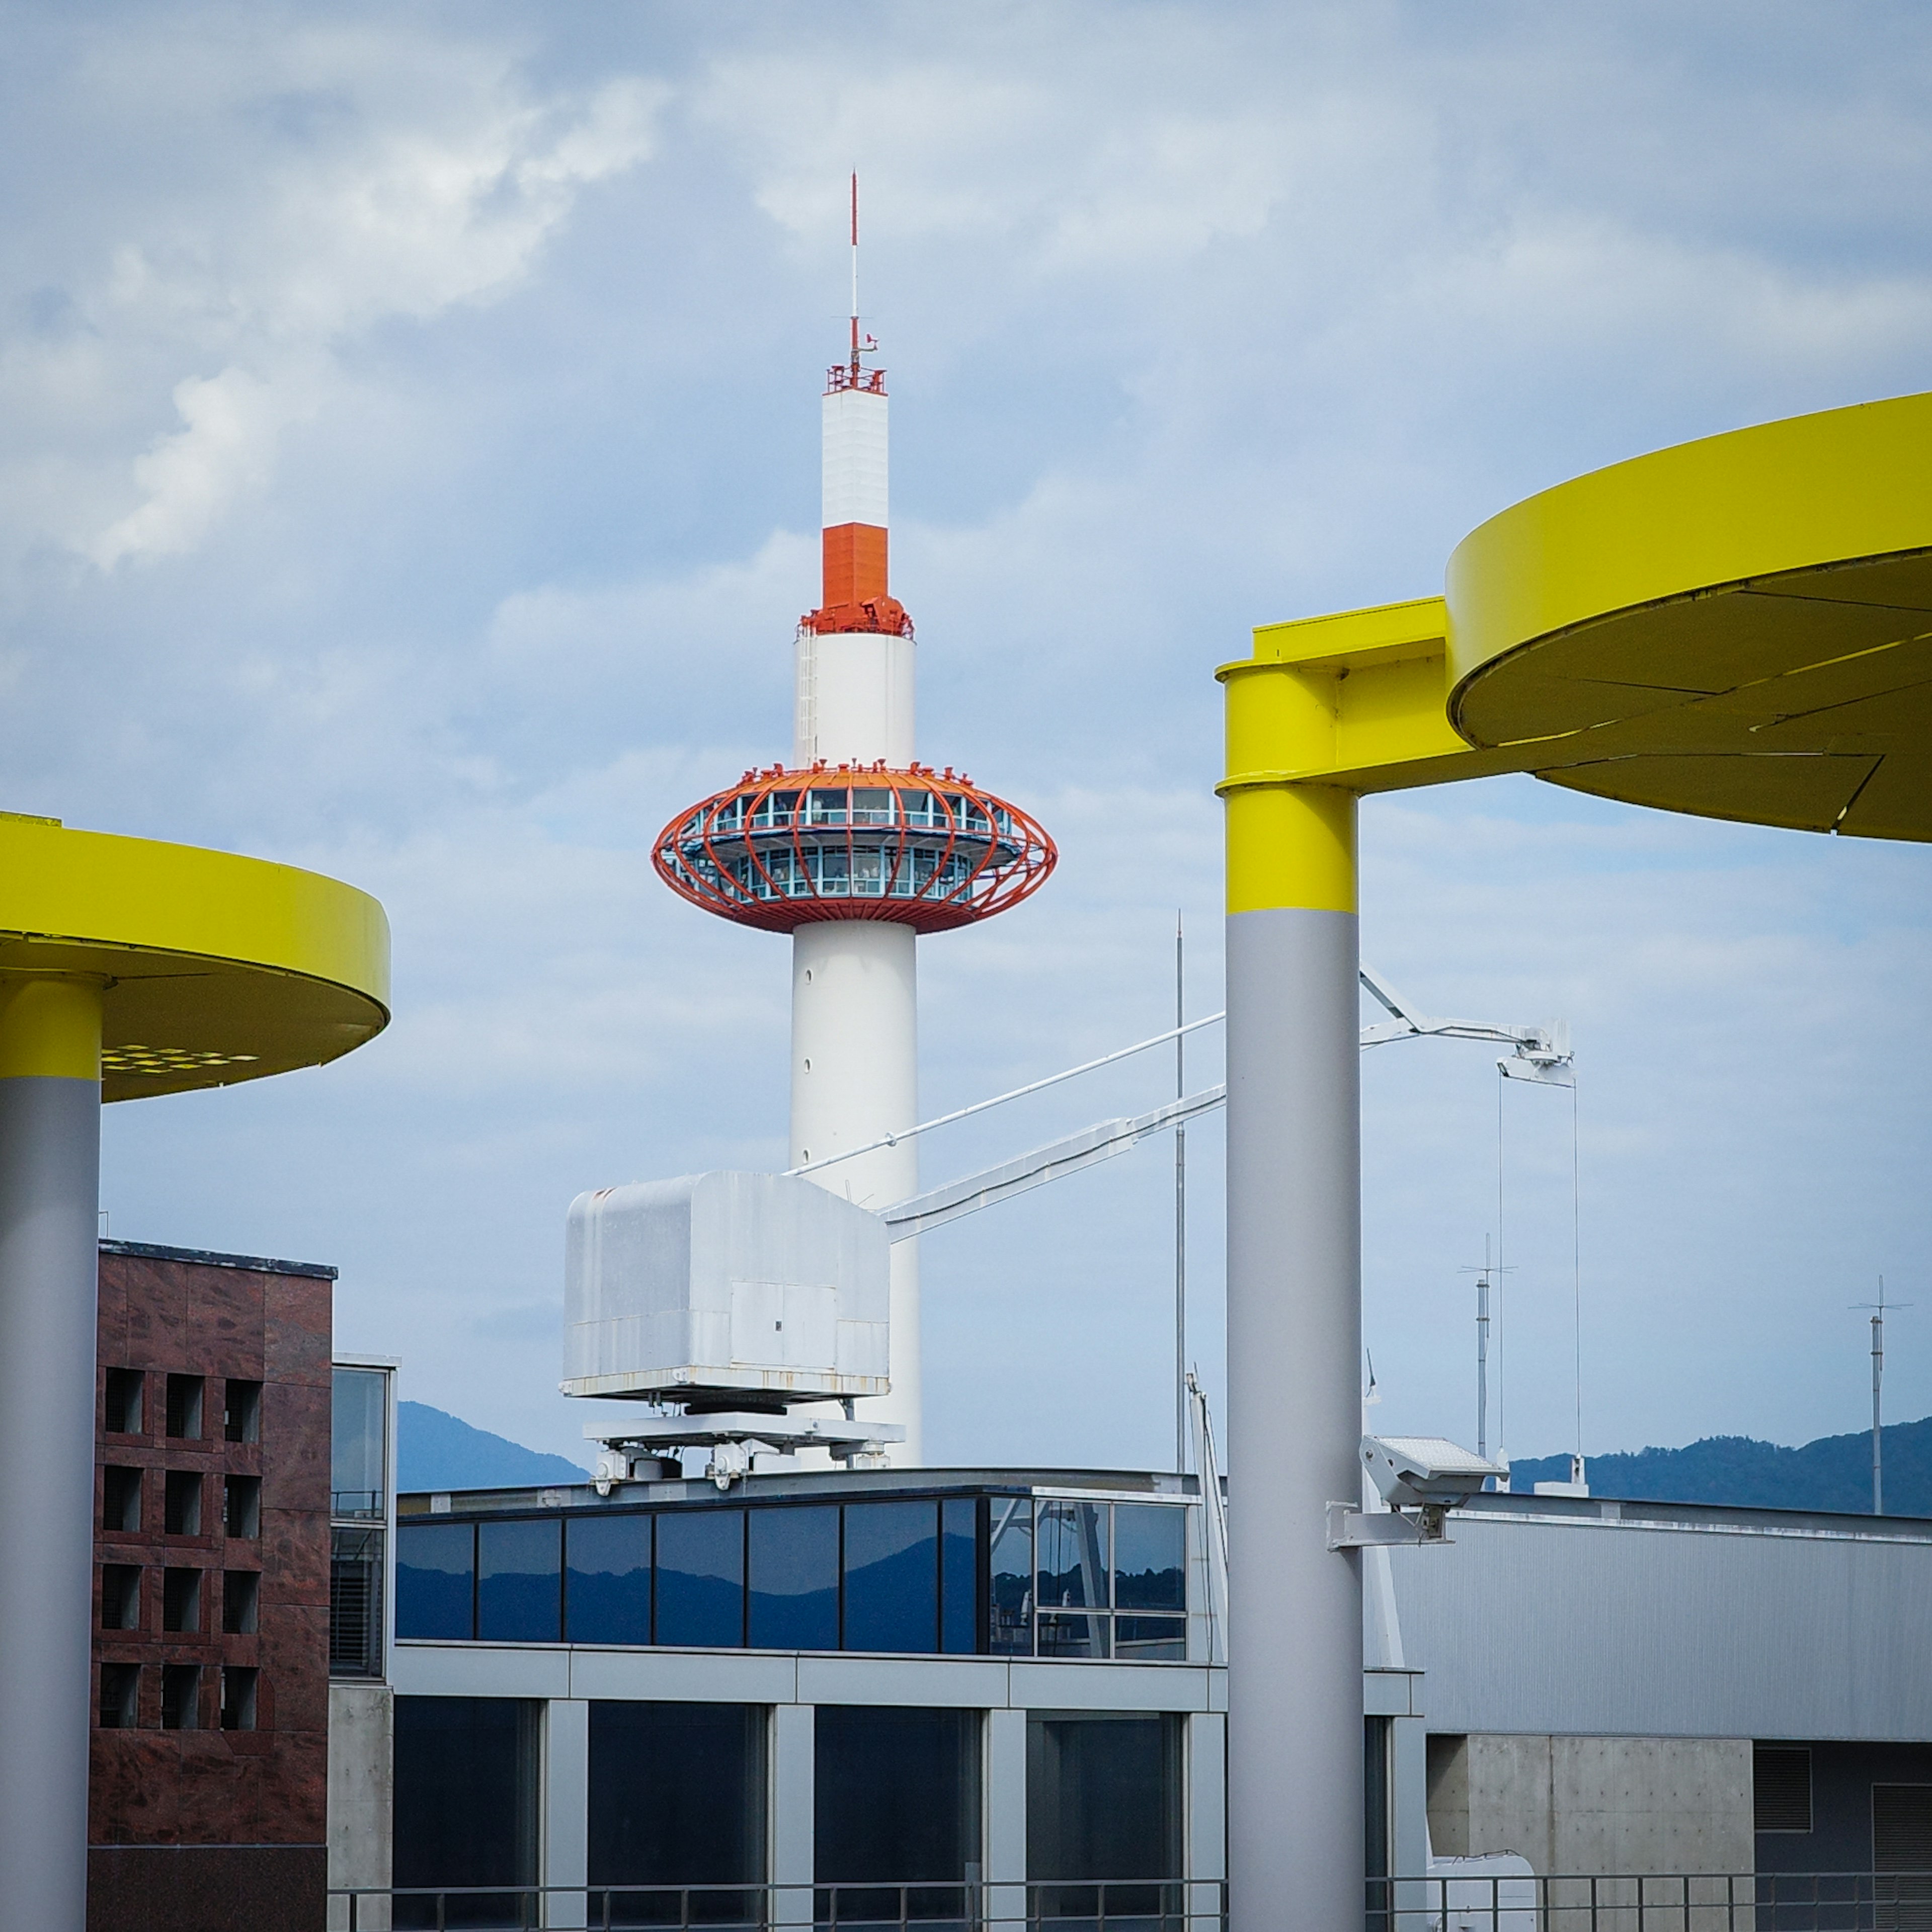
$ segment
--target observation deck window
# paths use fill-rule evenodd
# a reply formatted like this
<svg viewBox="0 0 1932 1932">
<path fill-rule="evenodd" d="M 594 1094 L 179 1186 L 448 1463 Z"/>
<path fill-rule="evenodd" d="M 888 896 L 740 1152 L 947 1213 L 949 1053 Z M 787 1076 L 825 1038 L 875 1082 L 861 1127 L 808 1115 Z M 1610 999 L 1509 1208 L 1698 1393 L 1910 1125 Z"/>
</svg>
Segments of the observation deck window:
<svg viewBox="0 0 1932 1932">
<path fill-rule="evenodd" d="M 886 789 L 855 790 L 852 794 L 852 822 L 854 825 L 884 826 L 892 824 L 895 818 L 892 792 Z"/>
<path fill-rule="evenodd" d="M 1186 1505 L 986 1494 L 602 1509 L 584 1514 L 404 1519 L 398 1552 L 398 1635 L 404 1639 L 826 1651 L 1174 1660 L 1186 1655 Z"/>
<path fill-rule="evenodd" d="M 815 789 L 810 794 L 808 822 L 814 825 L 842 826 L 846 824 L 848 795 L 844 790 Z"/>
</svg>

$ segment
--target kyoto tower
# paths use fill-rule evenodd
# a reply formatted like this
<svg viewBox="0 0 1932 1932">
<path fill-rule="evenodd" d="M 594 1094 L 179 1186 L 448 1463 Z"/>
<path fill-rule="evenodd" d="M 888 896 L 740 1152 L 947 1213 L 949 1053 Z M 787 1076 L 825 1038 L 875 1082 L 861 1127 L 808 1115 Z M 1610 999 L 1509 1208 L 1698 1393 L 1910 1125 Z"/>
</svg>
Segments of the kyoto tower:
<svg viewBox="0 0 1932 1932">
<path fill-rule="evenodd" d="M 678 815 L 658 837 L 653 863 L 665 884 L 693 904 L 739 923 L 793 935 L 790 1144 L 790 1166 L 861 1206 L 880 1210 L 918 1192 L 917 1144 L 902 1137 L 918 1118 L 916 948 L 919 938 L 990 918 L 1036 890 L 1056 861 L 1053 842 L 1030 817 L 954 772 L 916 762 L 914 748 L 915 636 L 910 616 L 888 590 L 887 401 L 883 368 L 865 366 L 878 346 L 859 323 L 856 177 L 851 197 L 852 311 L 848 358 L 830 369 L 822 404 L 822 585 L 820 604 L 800 620 L 794 644 L 795 734 L 790 762 L 754 772 Z M 892 1247 L 889 1396 L 867 1400 L 866 1418 L 904 1426 L 906 1439 L 892 1460 L 906 1466 L 922 1462 L 920 1291 L 916 1240 Z"/>
</svg>

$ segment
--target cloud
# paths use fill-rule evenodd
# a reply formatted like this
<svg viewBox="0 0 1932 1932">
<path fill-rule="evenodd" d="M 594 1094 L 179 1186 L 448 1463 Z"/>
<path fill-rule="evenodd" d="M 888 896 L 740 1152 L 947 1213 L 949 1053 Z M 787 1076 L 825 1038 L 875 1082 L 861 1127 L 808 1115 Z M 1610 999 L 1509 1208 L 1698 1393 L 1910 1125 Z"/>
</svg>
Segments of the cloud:
<svg viewBox="0 0 1932 1932">
<path fill-rule="evenodd" d="M 67 506 L 66 538 L 101 568 L 192 551 L 238 499 L 266 488 L 286 433 L 332 409 L 358 406 L 354 352 L 373 331 L 396 324 L 428 325 L 452 308 L 490 304 L 523 284 L 586 188 L 625 174 L 654 152 L 666 88 L 640 76 L 614 76 L 578 91 L 534 88 L 509 51 L 401 28 L 386 32 L 280 17 L 249 26 L 188 58 L 158 21 L 93 47 L 89 78 L 98 103 L 122 102 L 153 132 L 156 110 L 134 89 L 176 82 L 175 110 L 206 117 L 202 139 L 226 148 L 230 172 L 124 194 L 110 218 L 128 229 L 58 292 L 80 338 L 14 346 L 8 386 L 31 387 L 84 368 L 102 412 L 152 413 L 147 390 L 166 370 L 175 424 L 159 430 L 113 482 L 111 454 Z M 98 506 L 116 496 L 134 500 L 102 520 Z"/>
</svg>

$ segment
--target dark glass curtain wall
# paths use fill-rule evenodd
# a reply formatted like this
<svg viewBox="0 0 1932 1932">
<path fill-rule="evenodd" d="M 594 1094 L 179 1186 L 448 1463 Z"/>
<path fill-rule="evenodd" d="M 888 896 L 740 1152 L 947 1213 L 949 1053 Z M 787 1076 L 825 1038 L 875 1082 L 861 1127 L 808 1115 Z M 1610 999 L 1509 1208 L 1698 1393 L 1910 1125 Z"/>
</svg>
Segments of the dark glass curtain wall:
<svg viewBox="0 0 1932 1932">
<path fill-rule="evenodd" d="M 760 1885 L 765 1878 L 766 1709 L 744 1704 L 592 1702 L 590 1708 L 588 1874 L 591 1886 L 642 1888 Z M 758 1917 L 756 1897 L 728 1892 L 696 1894 L 688 1902 L 692 1923 L 739 1924 Z M 610 1901 L 612 1924 L 679 1923 L 676 1899 L 614 1894 Z M 602 1899 L 593 1899 L 592 1923 L 601 1922 Z"/>
<path fill-rule="evenodd" d="M 814 1866 L 820 1887 L 919 1885 L 955 1888 L 978 1876 L 981 1852 L 979 1713 L 972 1711 L 874 1706 L 819 1706 L 814 1714 Z M 958 1916 L 957 1889 L 949 1900 L 912 1900 L 913 1916 L 926 1918 Z M 898 1917 L 896 1900 L 867 1901 L 862 1914 Z M 839 1917 L 860 1916 L 842 1896 Z"/>
<path fill-rule="evenodd" d="M 1028 1720 L 1028 1874 L 1032 1880 L 1057 1882 L 1178 1880 L 1181 1874 L 1181 1718 L 1172 1714 L 1032 1713 Z M 1108 1911 L 1122 1908 L 1121 1900 L 1109 1900 Z"/>
<path fill-rule="evenodd" d="M 400 1696 L 394 1704 L 394 1884 L 397 1888 L 500 1886 L 509 1888 L 537 1882 L 538 1706 L 523 1700 Z M 448 1899 L 440 1920 L 434 1898 L 395 1900 L 397 1928 L 514 1924 L 533 1902 L 508 1889 L 499 1894 Z"/>
</svg>

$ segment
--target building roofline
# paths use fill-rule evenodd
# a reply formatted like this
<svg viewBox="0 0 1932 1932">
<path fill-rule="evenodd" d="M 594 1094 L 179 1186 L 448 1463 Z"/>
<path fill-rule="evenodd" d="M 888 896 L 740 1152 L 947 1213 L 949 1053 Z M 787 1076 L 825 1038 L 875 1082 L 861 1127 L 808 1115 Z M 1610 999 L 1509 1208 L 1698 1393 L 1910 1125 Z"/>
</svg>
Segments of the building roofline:
<svg viewBox="0 0 1932 1932">
<path fill-rule="evenodd" d="M 100 1252 L 262 1273 L 337 1280 L 340 1271 L 332 1265 L 102 1238 L 97 1244 Z"/>
<path fill-rule="evenodd" d="M 1598 1496 L 1578 1497 L 1490 1492 L 1474 1496 L 1460 1508 L 1463 1515 L 1593 1523 L 1607 1522 L 1634 1528 L 1707 1530 L 1872 1540 L 1932 1542 L 1932 1517 L 1715 1504 Z"/>
</svg>

